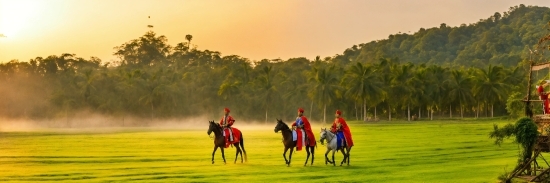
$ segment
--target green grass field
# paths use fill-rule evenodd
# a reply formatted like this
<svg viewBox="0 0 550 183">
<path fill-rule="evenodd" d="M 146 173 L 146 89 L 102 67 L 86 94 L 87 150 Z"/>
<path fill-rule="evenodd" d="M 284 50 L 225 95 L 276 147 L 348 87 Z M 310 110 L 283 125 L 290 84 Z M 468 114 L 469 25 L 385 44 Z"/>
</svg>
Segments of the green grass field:
<svg viewBox="0 0 550 183">
<path fill-rule="evenodd" d="M 248 162 L 233 164 L 235 148 L 226 149 L 226 156 L 228 163 L 224 165 L 218 149 L 215 165 L 210 162 L 214 142 L 206 135 L 207 127 L 206 122 L 203 130 L 166 130 L 124 129 L 108 132 L 45 131 L 41 132 L 0 132 L 0 182 L 22 181 L 33 182 L 43 181 L 86 182 L 120 182 L 220 182 L 224 181 L 267 182 L 299 181 L 328 182 L 340 181 L 353 182 L 498 182 L 497 177 L 504 172 L 505 167 L 509 171 L 513 168 L 517 158 L 518 146 L 508 140 L 500 147 L 493 144 L 493 140 L 487 137 L 493 123 L 506 124 L 510 121 L 482 121 L 464 120 L 466 121 L 387 122 L 364 124 L 360 122 L 350 122 L 355 145 L 352 150 L 350 167 L 325 165 L 324 160 L 325 146 L 319 145 L 315 153 L 316 158 L 313 166 L 304 167 L 305 151 L 295 152 L 291 167 L 286 166 L 282 156 L 283 146 L 281 142 L 281 135 L 273 132 L 274 125 L 263 128 L 247 128 L 240 124 L 245 138 L 245 145 L 248 155 Z M 318 140 L 320 125 L 313 124 L 314 131 Z M 336 156 L 337 162 L 341 162 L 342 156 L 339 152 Z"/>
</svg>

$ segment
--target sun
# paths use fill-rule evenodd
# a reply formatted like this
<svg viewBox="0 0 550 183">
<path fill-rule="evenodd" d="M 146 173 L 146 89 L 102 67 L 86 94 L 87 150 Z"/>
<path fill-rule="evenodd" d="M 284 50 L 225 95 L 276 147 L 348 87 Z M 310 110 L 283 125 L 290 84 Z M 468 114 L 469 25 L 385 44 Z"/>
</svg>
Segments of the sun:
<svg viewBox="0 0 550 183">
<path fill-rule="evenodd" d="M 29 29 L 33 23 L 33 19 L 38 15 L 38 10 L 41 5 L 42 1 L 22 0 L 0 0 L 0 33 L 9 38 L 17 37 L 21 36 L 25 32 L 30 31 Z"/>
</svg>

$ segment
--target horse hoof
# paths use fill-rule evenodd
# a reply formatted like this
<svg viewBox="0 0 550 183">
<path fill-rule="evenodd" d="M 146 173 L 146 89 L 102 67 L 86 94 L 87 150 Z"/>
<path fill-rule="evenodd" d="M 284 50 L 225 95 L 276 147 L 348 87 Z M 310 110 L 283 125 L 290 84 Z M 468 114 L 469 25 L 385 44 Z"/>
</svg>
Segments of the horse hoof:
<svg viewBox="0 0 550 183">
<path fill-rule="evenodd" d="M 214 161 L 212 161 L 212 164 L 214 164 Z"/>
</svg>

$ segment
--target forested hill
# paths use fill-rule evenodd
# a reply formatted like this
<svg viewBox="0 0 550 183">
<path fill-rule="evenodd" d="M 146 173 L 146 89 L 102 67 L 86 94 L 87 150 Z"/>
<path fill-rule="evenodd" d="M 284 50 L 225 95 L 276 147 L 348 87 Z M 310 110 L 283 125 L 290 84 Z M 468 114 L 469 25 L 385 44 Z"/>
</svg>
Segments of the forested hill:
<svg viewBox="0 0 550 183">
<path fill-rule="evenodd" d="M 456 27 L 451 27 L 443 23 L 438 27 L 426 29 L 422 28 L 414 34 L 400 33 L 391 35 L 386 39 L 375 41 L 354 46 L 345 50 L 343 54 L 336 56 L 336 60 L 345 64 L 352 61 L 369 62 L 376 62 L 380 58 L 398 58 L 403 62 L 467 66 L 484 67 L 488 65 L 516 66 L 521 60 L 528 57 L 528 48 L 533 47 L 544 33 L 545 26 L 550 20 L 550 8 L 544 7 L 518 5 L 501 14 L 497 12 L 488 18 L 469 25 L 463 24 Z"/>
</svg>

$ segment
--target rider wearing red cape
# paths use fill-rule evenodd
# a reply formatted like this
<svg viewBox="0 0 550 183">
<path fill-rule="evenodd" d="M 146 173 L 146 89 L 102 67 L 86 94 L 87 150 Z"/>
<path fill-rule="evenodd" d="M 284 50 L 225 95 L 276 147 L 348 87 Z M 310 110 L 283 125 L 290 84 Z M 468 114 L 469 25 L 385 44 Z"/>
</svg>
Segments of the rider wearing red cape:
<svg viewBox="0 0 550 183">
<path fill-rule="evenodd" d="M 303 116 L 304 110 L 305 109 L 299 108 L 298 111 L 298 116 L 296 120 L 292 125 L 292 127 L 296 127 L 296 132 L 298 137 L 297 139 L 296 150 L 299 151 L 303 148 L 302 147 L 307 145 L 310 146 L 315 146 L 316 142 L 314 134 L 313 134 L 311 126 L 307 118 L 308 117 Z M 307 137 L 305 143 L 307 144 L 303 144 L 302 137 L 303 139 L 302 128 L 305 132 Z"/>
<path fill-rule="evenodd" d="M 241 138 L 240 132 L 238 129 L 230 127 L 234 124 L 235 121 L 233 117 L 229 115 L 230 111 L 230 109 L 228 108 L 224 108 L 224 115 L 220 121 L 219 123 L 223 130 L 225 141 L 225 148 L 228 148 L 231 144 L 235 143 L 240 142 L 240 136 Z"/>
<path fill-rule="evenodd" d="M 354 144 L 352 138 L 350 129 L 346 122 L 341 116 L 341 111 L 337 110 L 336 113 L 336 118 L 333 124 L 332 123 L 331 131 L 334 133 L 341 132 L 339 131 L 343 132 L 347 148 L 348 147 L 352 147 Z"/>
</svg>

